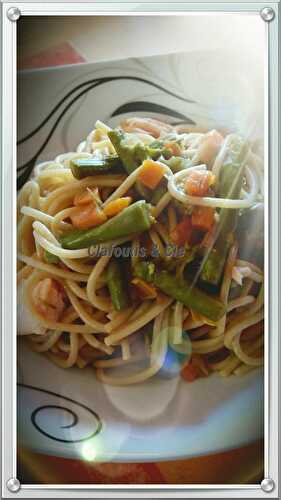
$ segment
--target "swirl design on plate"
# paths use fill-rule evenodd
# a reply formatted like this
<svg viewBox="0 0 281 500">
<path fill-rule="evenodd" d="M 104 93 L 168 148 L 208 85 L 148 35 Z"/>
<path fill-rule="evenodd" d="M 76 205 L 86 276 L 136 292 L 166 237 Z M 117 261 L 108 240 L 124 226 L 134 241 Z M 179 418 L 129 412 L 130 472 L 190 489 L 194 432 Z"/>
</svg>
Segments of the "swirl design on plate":
<svg viewBox="0 0 281 500">
<path fill-rule="evenodd" d="M 32 412 L 30 418 L 32 423 L 36 430 L 46 437 L 55 441 L 65 443 L 77 443 L 86 441 L 98 435 L 102 429 L 102 422 L 100 417 L 95 411 L 83 404 L 73 399 L 45 389 L 25 384 L 19 383 L 18 386 L 23 388 L 32 390 L 58 398 L 61 401 L 70 403 L 70 406 L 75 404 L 78 408 L 77 412 L 74 409 L 62 404 L 48 404 L 37 406 Z M 58 429 L 72 429 L 79 425 L 80 421 L 78 413 L 76 413 L 81 409 L 87 412 L 93 420 L 93 428 L 87 435 L 77 439 L 68 439 L 64 437 L 59 437 L 55 435 L 40 422 L 40 417 L 50 417 L 52 413 L 61 412 L 70 416 L 72 419 L 71 423 L 64 425 L 60 425 Z"/>
</svg>

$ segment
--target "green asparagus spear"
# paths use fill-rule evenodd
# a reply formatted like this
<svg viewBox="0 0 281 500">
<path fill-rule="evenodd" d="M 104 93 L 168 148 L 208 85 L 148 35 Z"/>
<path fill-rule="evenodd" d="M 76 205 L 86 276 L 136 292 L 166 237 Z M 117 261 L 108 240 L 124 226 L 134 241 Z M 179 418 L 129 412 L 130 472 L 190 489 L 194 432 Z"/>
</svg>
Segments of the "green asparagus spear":
<svg viewBox="0 0 281 500">
<path fill-rule="evenodd" d="M 109 156 L 105 156 L 104 158 L 85 158 L 75 159 L 71 160 L 70 165 L 71 170 L 74 177 L 78 179 L 81 179 L 85 177 L 92 176 L 96 174 L 107 173 L 120 173 L 124 172 L 123 166 L 121 161 L 117 155 L 113 155 Z"/>
<path fill-rule="evenodd" d="M 243 173 L 246 159 L 249 149 L 249 145 L 240 137 L 234 134 L 230 134 L 225 140 L 227 143 L 227 154 L 220 169 L 220 173 L 218 182 L 217 195 L 222 198 L 239 199 L 241 191 L 243 179 Z M 220 282 L 229 249 L 234 239 L 234 232 L 237 226 L 238 210 L 224 208 L 220 210 L 220 217 L 215 244 L 210 253 L 203 267 L 201 275 L 201 279 L 206 282 L 216 285 Z"/>
<path fill-rule="evenodd" d="M 128 174 L 132 173 L 144 160 L 148 158 L 147 152 L 144 145 L 139 142 L 133 145 L 129 144 L 127 139 L 128 135 L 120 130 L 115 129 L 108 132 L 108 136 L 123 164 Z"/>
<path fill-rule="evenodd" d="M 178 156 L 173 156 L 170 158 L 160 158 L 160 160 L 170 168 L 173 173 L 176 173 L 192 166 L 193 166 L 192 160 Z"/>
<path fill-rule="evenodd" d="M 148 154 L 146 149 L 144 145 L 140 142 L 138 142 L 133 145 L 128 143 L 128 139 L 129 135 L 120 130 L 116 129 L 108 132 L 108 136 L 112 143 L 124 166 L 128 174 L 130 174 L 137 168 L 141 165 L 144 160 L 148 158 Z M 150 197 L 150 193 L 148 189 L 140 182 L 136 181 L 136 189 L 143 199 L 149 201 Z"/>
<path fill-rule="evenodd" d="M 144 160 L 149 158 L 156 160 L 163 156 L 163 157 L 170 158 L 171 152 L 160 144 L 158 145 L 155 141 L 150 145 L 145 145 L 140 142 L 133 144 L 131 143 L 133 134 L 129 134 L 117 129 L 115 129 L 108 132 L 108 136 L 112 143 L 128 174 L 132 173 L 137 168 L 141 165 Z M 151 201 L 151 191 L 140 182 L 137 179 L 135 186 L 139 194 L 147 201 Z"/>
<path fill-rule="evenodd" d="M 78 249 L 90 247 L 90 246 L 128 236 L 148 230 L 152 226 L 153 219 L 150 213 L 150 205 L 143 200 L 140 200 L 131 205 L 114 217 L 108 220 L 99 226 L 85 230 L 78 230 L 72 231 L 62 236 L 60 240 L 63 248 L 70 249 Z"/>
<path fill-rule="evenodd" d="M 218 298 L 207 294 L 195 286 L 192 285 L 188 280 L 179 277 L 165 270 L 158 271 L 153 262 L 138 262 L 134 267 L 133 271 L 136 276 L 155 285 L 157 287 L 164 293 L 169 296 L 182 303 L 187 307 L 203 315 L 212 321 L 217 321 L 222 317 L 225 312 L 225 306 Z"/>
<path fill-rule="evenodd" d="M 60 259 L 57 256 L 46 250 L 44 251 L 44 255 L 45 261 L 49 264 L 55 264 L 59 263 Z"/>
<path fill-rule="evenodd" d="M 109 290 L 112 302 L 115 310 L 120 311 L 128 307 L 129 303 L 129 299 L 127 287 L 125 281 L 123 277 L 122 267 L 120 263 L 116 259 L 112 259 L 108 265 L 107 274 L 107 283 Z"/>
<path fill-rule="evenodd" d="M 167 189 L 168 179 L 164 176 L 154 190 L 151 198 L 150 201 L 152 205 L 156 205 L 165 194 L 167 191 Z"/>
<path fill-rule="evenodd" d="M 163 147 L 159 147 L 151 145 L 145 145 L 140 142 L 133 144 L 131 142 L 133 134 L 128 134 L 117 129 L 115 129 L 108 132 L 108 136 L 112 143 L 126 170 L 129 174 L 133 172 L 137 167 L 141 165 L 144 160 L 149 158 L 155 160 L 159 159 L 161 155 L 166 158 L 169 158 L 171 156 L 171 152 L 167 148 Z"/>
</svg>

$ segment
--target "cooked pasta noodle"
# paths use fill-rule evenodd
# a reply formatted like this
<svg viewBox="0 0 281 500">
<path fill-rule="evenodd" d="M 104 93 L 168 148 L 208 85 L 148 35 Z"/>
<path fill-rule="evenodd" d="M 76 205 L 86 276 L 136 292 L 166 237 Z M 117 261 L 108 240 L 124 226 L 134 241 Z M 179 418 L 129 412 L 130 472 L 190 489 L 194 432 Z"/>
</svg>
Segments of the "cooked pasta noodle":
<svg viewBox="0 0 281 500">
<path fill-rule="evenodd" d="M 257 264 L 244 258 L 243 243 L 239 233 L 241 217 L 247 216 L 247 210 L 263 200 L 263 162 L 251 148 L 251 144 L 236 134 L 222 135 L 218 132 L 183 125 L 174 127 L 157 120 L 142 118 L 128 118 L 115 130 L 100 121 L 96 122 L 95 128 L 74 152 L 60 154 L 53 160 L 36 165 L 32 177 L 22 188 L 18 197 L 18 286 L 24 299 L 19 308 L 24 321 L 19 321 L 19 334 L 26 335 L 32 350 L 44 354 L 61 368 L 93 366 L 99 381 L 114 385 L 129 385 L 143 382 L 155 375 L 167 364 L 170 350 L 181 360 L 179 370 L 185 380 L 208 376 L 214 372 L 224 376 L 245 374 L 263 363 L 263 271 Z"/>
</svg>

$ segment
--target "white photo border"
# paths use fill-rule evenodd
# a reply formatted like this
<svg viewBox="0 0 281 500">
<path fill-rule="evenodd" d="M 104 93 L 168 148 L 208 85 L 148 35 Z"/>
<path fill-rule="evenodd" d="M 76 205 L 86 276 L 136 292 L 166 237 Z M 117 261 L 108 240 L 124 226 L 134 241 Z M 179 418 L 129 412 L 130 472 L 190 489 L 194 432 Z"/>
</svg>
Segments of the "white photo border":
<svg viewBox="0 0 281 500">
<path fill-rule="evenodd" d="M 279 45 L 280 3 L 259 1 L 253 2 L 239 0 L 235 2 L 144 2 L 140 3 L 98 2 L 61 2 L 57 3 L 33 2 L 5 2 L 1 4 L 2 79 L 1 84 L 1 186 L 2 298 L 2 480 L 2 498 L 11 498 L 15 496 L 22 498 L 62 498 L 66 496 L 76 498 L 99 498 L 102 492 L 103 498 L 148 498 L 169 498 L 172 492 L 174 498 L 257 498 L 278 498 L 278 474 L 279 470 L 278 449 L 279 440 L 278 425 L 280 371 L 278 365 L 278 357 L 280 353 L 280 316 L 279 312 L 280 282 L 279 244 L 280 240 L 280 174 L 279 170 L 280 150 L 279 138 L 280 132 L 280 80 Z M 274 481 L 274 489 L 268 492 L 259 485 L 160 485 L 122 485 L 118 486 L 102 485 L 22 485 L 16 493 L 7 488 L 7 480 L 16 477 L 17 444 L 16 427 L 17 422 L 16 405 L 16 197 L 16 22 L 9 19 L 7 13 L 12 7 L 18 8 L 21 16 L 120 15 L 186 15 L 190 13 L 241 13 L 258 14 L 266 7 L 273 8 L 275 15 L 274 19 L 266 24 L 265 51 L 266 55 L 265 82 L 265 149 L 266 195 L 265 225 L 267 229 L 265 239 L 266 283 L 266 310 L 265 373 L 264 405 L 265 419 L 264 455 L 265 459 L 265 477 Z"/>
</svg>

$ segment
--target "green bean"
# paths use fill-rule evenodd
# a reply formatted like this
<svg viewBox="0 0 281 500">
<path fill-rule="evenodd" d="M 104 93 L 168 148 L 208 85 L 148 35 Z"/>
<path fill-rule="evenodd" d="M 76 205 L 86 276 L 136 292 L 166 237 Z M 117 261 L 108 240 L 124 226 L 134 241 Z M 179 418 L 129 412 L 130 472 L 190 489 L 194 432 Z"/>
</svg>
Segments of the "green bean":
<svg viewBox="0 0 281 500">
<path fill-rule="evenodd" d="M 234 239 L 234 232 L 237 226 L 238 214 L 238 210 L 223 208 L 220 211 L 220 215 L 215 244 L 208 256 L 202 270 L 201 277 L 203 281 L 210 283 L 214 285 L 218 285 L 221 279 L 229 249 Z M 225 139 L 228 145 L 228 151 L 226 156 L 220 169 L 217 191 L 217 195 L 222 198 L 235 199 L 239 199 L 241 191 L 243 179 L 243 173 L 246 159 L 249 149 L 249 144 L 233 133 L 232 134 Z"/>
<path fill-rule="evenodd" d="M 107 274 L 107 284 L 110 294 L 113 305 L 116 311 L 120 311 L 128 307 L 130 302 L 127 287 L 125 282 L 121 264 L 116 259 L 112 259 L 108 265 Z"/>
<path fill-rule="evenodd" d="M 47 263 L 52 264 L 58 264 L 60 260 L 57 256 L 46 250 L 44 252 L 44 258 Z"/>
<path fill-rule="evenodd" d="M 104 173 L 120 173 L 124 172 L 122 163 L 118 155 L 112 155 L 110 156 L 106 156 L 102 158 L 84 158 L 74 159 L 70 161 L 70 166 L 72 173 L 75 178 L 80 179 L 97 174 Z"/>
<path fill-rule="evenodd" d="M 150 213 L 150 205 L 143 200 L 140 200 L 131 205 L 115 216 L 105 222 L 99 226 L 85 230 L 77 230 L 67 233 L 60 238 L 61 243 L 63 248 L 70 249 L 78 249 L 90 247 L 90 246 L 143 232 L 149 229 L 153 223 L 153 219 Z"/>
<path fill-rule="evenodd" d="M 213 321 L 217 321 L 225 314 L 225 306 L 217 297 L 209 295 L 197 287 L 192 285 L 192 282 L 182 277 L 179 277 L 165 270 L 157 270 L 153 262 L 138 262 L 134 267 L 133 271 L 136 276 L 148 282 L 152 283 L 164 293 L 169 296 L 182 303 L 187 307 L 203 315 L 207 318 Z"/>
</svg>

